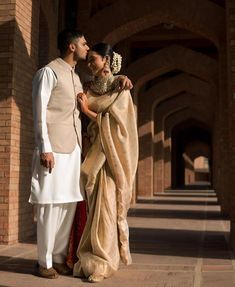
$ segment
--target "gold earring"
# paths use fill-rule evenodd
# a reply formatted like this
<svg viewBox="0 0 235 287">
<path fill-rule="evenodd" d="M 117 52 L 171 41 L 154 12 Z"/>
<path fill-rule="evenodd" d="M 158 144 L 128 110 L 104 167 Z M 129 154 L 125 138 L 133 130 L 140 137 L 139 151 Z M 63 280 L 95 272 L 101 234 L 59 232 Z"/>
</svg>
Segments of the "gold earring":
<svg viewBox="0 0 235 287">
<path fill-rule="evenodd" d="M 108 75 L 110 72 L 110 65 L 108 60 L 107 60 L 104 66 L 103 71 L 105 75 Z"/>
</svg>

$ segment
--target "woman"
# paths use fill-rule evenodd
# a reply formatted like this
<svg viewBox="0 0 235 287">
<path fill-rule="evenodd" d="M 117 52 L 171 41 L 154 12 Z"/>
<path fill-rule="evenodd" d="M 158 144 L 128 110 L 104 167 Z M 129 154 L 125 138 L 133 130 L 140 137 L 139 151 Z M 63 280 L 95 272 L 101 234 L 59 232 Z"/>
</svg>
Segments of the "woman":
<svg viewBox="0 0 235 287">
<path fill-rule="evenodd" d="M 112 273 L 118 269 L 120 258 L 126 264 L 131 264 L 131 257 L 129 247 L 129 235 L 128 226 L 126 218 L 132 195 L 132 190 L 138 159 L 138 141 L 135 112 L 129 90 L 119 91 L 117 77 L 112 76 L 120 71 L 121 63 L 121 56 L 114 52 L 109 44 L 99 43 L 92 47 L 88 55 L 88 66 L 94 76 L 94 80 L 88 83 L 86 93 L 79 94 L 79 100 L 82 112 L 91 120 L 87 130 L 91 142 L 91 146 L 81 167 L 81 181 L 88 207 L 88 215 L 86 224 L 78 249 L 77 253 L 79 260 L 74 267 L 74 276 L 83 277 L 87 277 L 89 282 L 98 282 L 112 275 Z"/>
</svg>

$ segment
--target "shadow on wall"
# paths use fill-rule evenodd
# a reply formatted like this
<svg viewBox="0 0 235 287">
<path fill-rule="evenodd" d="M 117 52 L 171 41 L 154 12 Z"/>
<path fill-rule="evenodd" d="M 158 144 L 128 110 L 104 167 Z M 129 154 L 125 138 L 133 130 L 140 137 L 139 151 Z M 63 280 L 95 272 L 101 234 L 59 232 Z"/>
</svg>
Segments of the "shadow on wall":
<svg viewBox="0 0 235 287">
<path fill-rule="evenodd" d="M 139 136 L 139 161 L 142 160 L 143 160 L 149 157 L 152 157 L 152 152 L 151 148 L 152 144 L 152 137 L 151 133 L 149 133 L 142 136 Z"/>
<path fill-rule="evenodd" d="M 49 62 L 49 29 L 44 12 L 43 13 L 42 8 L 40 8 L 39 28 L 40 29 L 39 34 L 39 61 L 38 65 L 40 69 L 42 67 L 45 65 Z"/>
<path fill-rule="evenodd" d="M 5 218 L 8 216 L 8 203 L 10 206 L 9 210 L 10 218 L 10 239 L 11 243 L 18 241 L 23 242 L 28 241 L 36 233 L 35 224 L 33 218 L 33 208 L 28 202 L 30 192 L 32 155 L 34 144 L 32 106 L 31 92 L 32 90 L 32 79 L 38 67 L 41 67 L 57 56 L 56 39 L 58 30 L 57 15 L 57 5 L 59 1 L 44 1 L 28 1 L 32 12 L 31 19 L 25 19 L 24 25 L 20 25 L 14 20 L 5 23 L 0 26 L 0 100 L 0 110 L 5 112 L 2 118 L 0 112 L 0 124 L 3 117 L 8 126 L 5 127 L 5 133 L 9 139 L 9 143 L 4 139 L 5 143 L 0 148 L 0 156 L 3 149 L 11 153 L 11 158 L 5 155 L 5 158 L 0 158 L 7 169 L 10 185 L 5 183 L 4 200 L 6 207 Z M 0 176 L 0 181 L 2 174 L 5 176 L 1 171 Z M 9 166 L 12 170 L 9 174 Z M 25 31 L 22 35 L 21 29 Z M 8 192 L 8 186 L 11 186 Z M 0 229 L 0 238 L 2 234 Z M 9 235 L 4 233 L 5 237 Z M 8 226 L 8 219 L 6 223 Z M 18 233 L 16 236 L 16 229 Z"/>
<path fill-rule="evenodd" d="M 35 228 L 33 218 L 33 211 L 32 206 L 28 203 L 28 199 L 30 191 L 31 169 L 31 161 L 34 141 L 33 134 L 32 106 L 31 97 L 31 88 L 32 78 L 37 64 L 35 62 L 37 51 L 28 51 L 23 37 L 19 27 L 16 21 L 9 21 L 0 26 L 0 40 L 1 44 L 0 53 L 0 64 L 1 92 L 0 103 L 1 113 L 5 106 L 5 113 L 8 114 L 8 125 L 11 123 L 9 130 L 5 129 L 5 133 L 6 137 L 11 137 L 10 147 L 5 145 L 5 150 L 10 152 L 10 161 L 5 163 L 10 165 L 9 182 L 9 191 L 5 188 L 5 203 L 9 198 L 9 215 L 10 219 L 9 232 L 9 240 L 13 242 L 18 240 L 23 242 L 35 233 Z M 37 43 L 33 38 L 35 33 L 31 33 L 31 42 Z M 18 227 L 18 235 L 14 234 Z"/>
</svg>

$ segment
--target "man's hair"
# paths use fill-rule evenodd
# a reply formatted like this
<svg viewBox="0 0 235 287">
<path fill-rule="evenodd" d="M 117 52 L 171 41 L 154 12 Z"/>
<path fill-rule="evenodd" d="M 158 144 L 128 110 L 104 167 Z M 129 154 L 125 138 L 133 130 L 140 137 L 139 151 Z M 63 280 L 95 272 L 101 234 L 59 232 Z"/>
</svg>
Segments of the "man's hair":
<svg viewBox="0 0 235 287">
<path fill-rule="evenodd" d="M 62 31 L 58 34 L 57 42 L 57 46 L 61 54 L 63 54 L 67 51 L 69 44 L 73 43 L 73 41 L 84 36 L 84 35 L 80 30 L 74 29 L 66 29 Z"/>
</svg>

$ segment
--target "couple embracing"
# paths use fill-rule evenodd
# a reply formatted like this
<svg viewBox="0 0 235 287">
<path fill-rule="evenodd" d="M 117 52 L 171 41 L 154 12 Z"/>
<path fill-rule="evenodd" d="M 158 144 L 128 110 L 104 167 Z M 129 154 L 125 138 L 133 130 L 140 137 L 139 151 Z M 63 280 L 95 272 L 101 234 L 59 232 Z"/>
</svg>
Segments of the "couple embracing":
<svg viewBox="0 0 235 287">
<path fill-rule="evenodd" d="M 85 277 L 90 282 L 98 282 L 112 275 L 118 269 L 120 258 L 126 265 L 131 263 L 128 226 L 126 218 L 131 199 L 133 185 L 138 159 L 138 140 L 135 113 L 130 93 L 132 85 L 129 79 L 124 76 L 114 76 L 121 69 L 121 56 L 113 51 L 110 45 L 103 43 L 96 44 L 90 50 L 83 34 L 77 30 L 64 30 L 58 36 L 58 48 L 60 52 L 60 56 L 37 72 L 33 81 L 33 109 L 36 147 L 33 155 L 31 193 L 29 202 L 37 206 L 37 232 L 38 260 L 36 268 L 36 274 L 41 277 L 53 279 L 57 278 L 60 274 L 67 275 L 71 273 L 77 277 Z M 86 200 L 87 208 L 87 221 L 77 251 L 78 260 L 71 271 L 66 262 L 70 233 L 78 202 Z M 81 60 L 87 60 L 87 64 L 93 75 L 92 80 L 83 85 L 75 71 L 75 65 Z M 88 125 L 83 132 L 84 143 L 82 143 L 81 118 L 82 113 L 87 119 Z M 81 157 L 82 149 L 87 151 L 81 165 Z M 89 139 L 89 148 L 85 143 Z"/>
</svg>

